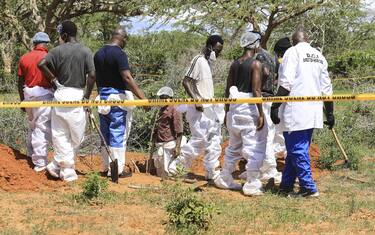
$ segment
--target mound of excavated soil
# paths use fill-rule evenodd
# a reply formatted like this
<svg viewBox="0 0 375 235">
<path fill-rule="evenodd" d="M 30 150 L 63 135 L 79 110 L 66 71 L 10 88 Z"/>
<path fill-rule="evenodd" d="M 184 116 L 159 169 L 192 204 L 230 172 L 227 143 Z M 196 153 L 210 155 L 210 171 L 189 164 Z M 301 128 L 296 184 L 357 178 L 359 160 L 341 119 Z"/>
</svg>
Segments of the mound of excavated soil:
<svg viewBox="0 0 375 235">
<path fill-rule="evenodd" d="M 18 151 L 3 145 L 0 145 L 0 190 L 11 191 L 35 191 L 58 190 L 66 184 L 60 180 L 56 180 L 48 176 L 46 172 L 37 173 L 33 171 L 31 159 Z M 94 155 L 88 155 L 86 156 L 78 156 L 76 159 L 76 169 L 80 180 L 84 179 L 85 174 L 92 171 L 101 171 L 101 160 L 100 156 Z M 142 153 L 126 152 L 126 171 L 138 172 L 136 168 L 142 173 L 146 173 L 146 161 L 150 156 L 146 153 Z M 310 150 L 311 162 L 314 178 L 317 178 L 324 172 L 317 167 L 317 161 L 320 155 L 318 146 L 313 144 L 312 143 Z M 205 172 L 203 161 L 203 155 L 193 162 L 192 171 L 197 177 L 198 180 L 203 179 Z M 128 178 L 130 183 L 133 179 L 136 183 L 140 180 L 144 183 L 149 181 L 155 181 L 155 179 L 145 174 L 138 174 L 137 177 Z M 223 165 L 224 155 L 224 151 L 228 144 L 226 140 L 222 145 L 222 153 L 220 157 L 221 166 Z M 244 170 L 244 163 L 240 162 L 238 170 L 235 174 L 238 174 Z M 150 164 L 150 173 L 155 175 L 155 169 L 151 161 Z M 51 158 L 52 154 L 48 157 Z"/>
<path fill-rule="evenodd" d="M 48 178 L 45 172 L 37 173 L 32 169 L 32 163 L 30 158 L 22 154 L 18 151 L 12 149 L 6 146 L 0 145 L 0 189 L 7 191 L 37 191 L 43 189 L 50 188 L 54 188 L 61 187 L 64 183 L 57 181 Z"/>
</svg>

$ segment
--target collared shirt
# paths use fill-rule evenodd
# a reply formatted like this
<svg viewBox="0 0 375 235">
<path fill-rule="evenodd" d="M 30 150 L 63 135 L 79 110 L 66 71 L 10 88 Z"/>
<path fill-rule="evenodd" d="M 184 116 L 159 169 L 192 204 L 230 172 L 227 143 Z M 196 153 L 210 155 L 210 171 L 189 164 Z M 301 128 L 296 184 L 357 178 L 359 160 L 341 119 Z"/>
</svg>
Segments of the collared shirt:
<svg viewBox="0 0 375 235">
<path fill-rule="evenodd" d="M 288 49 L 283 57 L 282 68 L 278 71 L 280 72 L 278 84 L 290 91 L 290 96 L 309 96 L 332 95 L 332 86 L 327 69 L 327 61 L 321 53 L 307 43 L 303 42 L 304 43 L 299 43 L 295 46 Z M 281 107 L 280 111 L 281 127 L 283 131 L 296 131 L 314 128 L 323 128 L 323 102 L 319 101 L 320 102 L 296 102 L 284 103 Z"/>
<path fill-rule="evenodd" d="M 25 85 L 30 88 L 37 86 L 46 88 L 50 88 L 52 86 L 51 85 L 45 77 L 42 71 L 37 66 L 40 61 L 47 55 L 48 51 L 48 49 L 41 45 L 38 45 L 33 48 L 33 50 L 27 53 L 20 58 L 19 62 L 18 71 L 17 73 L 18 77 L 23 77 L 25 80 Z"/>
<path fill-rule="evenodd" d="M 178 133 L 182 133 L 183 131 L 183 127 L 182 114 L 176 111 L 176 107 L 174 106 L 164 106 L 160 108 L 160 109 L 157 121 L 155 127 L 155 132 L 156 142 L 168 142 L 174 140 L 176 140 L 177 136 Z"/>
<path fill-rule="evenodd" d="M 209 99 L 214 97 L 214 88 L 213 84 L 212 73 L 210 65 L 207 59 L 202 55 L 198 55 L 193 58 L 193 59 L 190 66 L 185 75 L 185 76 L 190 78 L 196 80 L 196 85 L 200 96 L 205 99 Z"/>
</svg>

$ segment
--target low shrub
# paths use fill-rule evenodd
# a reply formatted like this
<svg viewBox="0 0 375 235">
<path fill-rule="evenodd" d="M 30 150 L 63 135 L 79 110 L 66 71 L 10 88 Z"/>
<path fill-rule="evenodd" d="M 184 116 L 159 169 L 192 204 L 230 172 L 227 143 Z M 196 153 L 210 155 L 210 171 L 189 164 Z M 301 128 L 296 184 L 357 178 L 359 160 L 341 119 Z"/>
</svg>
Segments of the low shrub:
<svg viewBox="0 0 375 235">
<path fill-rule="evenodd" d="M 194 193 L 193 189 L 183 189 L 178 182 L 173 190 L 172 189 L 173 194 L 170 200 L 166 205 L 166 209 L 168 216 L 170 225 L 180 233 L 184 233 L 195 234 L 201 230 L 207 230 L 212 220 L 214 213 L 218 211 L 213 205 L 213 204 L 205 202 L 204 200 L 200 198 Z"/>
</svg>

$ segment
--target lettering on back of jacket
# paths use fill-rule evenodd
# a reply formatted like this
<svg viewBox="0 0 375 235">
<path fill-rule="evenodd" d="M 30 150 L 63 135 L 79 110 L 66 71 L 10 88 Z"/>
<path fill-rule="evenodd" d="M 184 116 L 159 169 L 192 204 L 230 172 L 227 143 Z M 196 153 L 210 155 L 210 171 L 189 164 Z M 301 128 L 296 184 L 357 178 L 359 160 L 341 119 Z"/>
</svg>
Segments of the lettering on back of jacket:
<svg viewBox="0 0 375 235">
<path fill-rule="evenodd" d="M 322 61 L 319 57 L 319 55 L 315 54 L 306 53 L 306 57 L 303 58 L 303 62 L 318 63 L 323 64 L 323 59 Z"/>
</svg>

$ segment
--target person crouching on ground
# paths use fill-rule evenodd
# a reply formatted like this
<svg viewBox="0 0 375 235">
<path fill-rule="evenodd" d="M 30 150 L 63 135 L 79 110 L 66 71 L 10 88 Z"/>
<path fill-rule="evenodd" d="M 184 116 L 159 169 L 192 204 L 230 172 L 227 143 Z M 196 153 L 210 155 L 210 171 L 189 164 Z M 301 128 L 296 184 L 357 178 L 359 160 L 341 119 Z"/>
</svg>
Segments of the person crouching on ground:
<svg viewBox="0 0 375 235">
<path fill-rule="evenodd" d="M 54 100 L 59 101 L 80 101 L 84 99 L 89 99 L 90 95 L 95 84 L 95 67 L 91 50 L 76 40 L 77 30 L 76 25 L 70 21 L 64 21 L 58 27 L 58 32 L 60 36 L 60 45 L 51 50 L 46 57 L 39 64 L 39 66 L 46 76 L 56 88 L 54 95 Z M 59 178 L 65 181 L 72 181 L 78 179 L 75 169 L 75 155 L 79 146 L 83 140 L 86 124 L 85 108 L 81 107 L 66 108 L 64 107 L 56 107 L 52 109 L 51 120 L 52 138 L 54 153 L 54 160 L 46 166 L 50 175 L 56 178 Z"/>
<path fill-rule="evenodd" d="M 168 105 L 161 107 L 156 118 L 155 128 L 154 133 L 152 140 L 155 145 L 155 150 L 153 154 L 154 163 L 156 170 L 157 176 L 164 178 L 170 176 L 169 169 L 169 165 L 171 161 L 180 155 L 180 149 L 183 144 L 183 123 L 182 114 L 176 111 L 176 106 Z M 168 99 L 173 98 L 173 90 L 169 87 L 162 87 L 157 93 L 160 99 Z"/>
<path fill-rule="evenodd" d="M 32 40 L 34 45 L 33 50 L 24 55 L 20 58 L 18 70 L 18 89 L 21 101 L 51 101 L 53 98 L 53 93 L 52 86 L 43 73 L 38 67 L 38 63 L 48 54 L 47 44 L 51 41 L 49 37 L 45 32 L 37 32 Z M 47 154 L 48 156 L 48 145 L 51 140 L 51 107 L 40 107 L 38 108 L 27 108 L 21 110 L 26 111 L 28 119 L 27 153 L 27 155 L 31 158 L 34 165 L 34 170 L 37 172 L 43 171 L 46 167 L 48 163 Z"/>
</svg>

